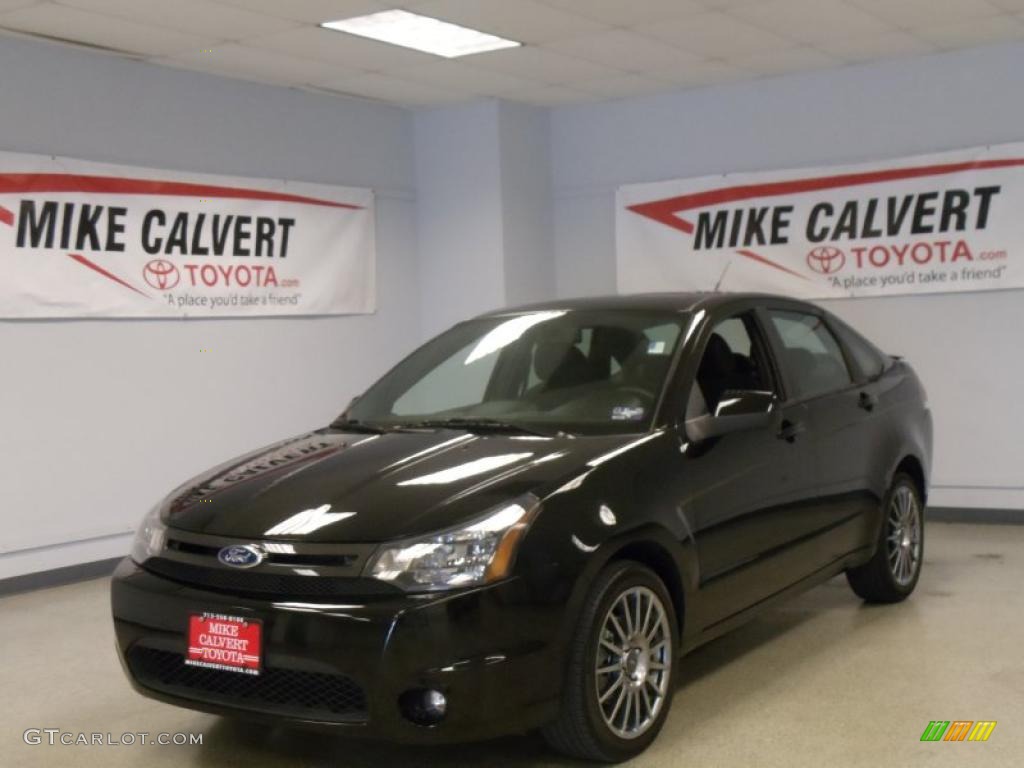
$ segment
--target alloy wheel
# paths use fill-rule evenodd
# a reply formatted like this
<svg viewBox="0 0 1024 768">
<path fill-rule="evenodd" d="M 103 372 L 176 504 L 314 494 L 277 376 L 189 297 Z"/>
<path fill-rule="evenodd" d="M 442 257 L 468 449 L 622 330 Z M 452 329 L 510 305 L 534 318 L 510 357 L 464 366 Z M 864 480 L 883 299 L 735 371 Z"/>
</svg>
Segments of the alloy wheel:
<svg viewBox="0 0 1024 768">
<path fill-rule="evenodd" d="M 659 596 L 648 587 L 636 586 L 621 593 L 606 614 L 602 623 L 596 658 L 596 690 L 598 703 L 605 724 L 617 736 L 624 739 L 634 739 L 645 733 L 656 721 L 667 697 L 673 656 L 672 637 L 667 612 Z"/>
<path fill-rule="evenodd" d="M 921 521 L 920 506 L 914 493 L 907 485 L 901 485 L 894 492 L 889 505 L 887 547 L 890 569 L 895 582 L 901 587 L 907 587 L 913 580 L 920 566 L 921 552 Z"/>
</svg>

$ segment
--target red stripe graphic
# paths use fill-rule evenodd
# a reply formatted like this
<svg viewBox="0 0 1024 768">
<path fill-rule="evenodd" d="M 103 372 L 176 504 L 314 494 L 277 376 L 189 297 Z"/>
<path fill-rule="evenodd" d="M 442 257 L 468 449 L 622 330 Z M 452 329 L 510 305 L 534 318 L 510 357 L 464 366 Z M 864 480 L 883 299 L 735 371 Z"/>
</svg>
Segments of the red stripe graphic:
<svg viewBox="0 0 1024 768">
<path fill-rule="evenodd" d="M 738 250 L 737 253 L 745 257 L 772 267 L 804 280 L 808 280 L 805 276 L 765 257 L 748 250 Z"/>
<path fill-rule="evenodd" d="M 250 189 L 180 182 L 72 174 L 33 173 L 29 174 L 0 174 L 0 194 L 81 192 L 104 194 L 155 195 L 226 198 L 297 203 L 354 210 L 362 210 L 362 206 L 303 196 Z"/>
<path fill-rule="evenodd" d="M 693 224 L 676 216 L 681 212 L 726 203 L 757 198 L 800 193 L 883 182 L 950 174 L 970 171 L 1024 166 L 1024 159 L 1002 159 L 883 170 L 787 181 L 725 187 L 629 206 L 628 210 L 689 234 L 694 230 Z"/>
<path fill-rule="evenodd" d="M 15 219 L 13 212 L 6 208 L 0 205 L 0 222 L 1 222 L 9 226 L 13 226 Z"/>
<path fill-rule="evenodd" d="M 68 256 L 78 262 L 117 283 L 147 298 L 152 298 L 140 291 L 130 284 L 101 267 L 80 254 L 69 253 Z"/>
</svg>

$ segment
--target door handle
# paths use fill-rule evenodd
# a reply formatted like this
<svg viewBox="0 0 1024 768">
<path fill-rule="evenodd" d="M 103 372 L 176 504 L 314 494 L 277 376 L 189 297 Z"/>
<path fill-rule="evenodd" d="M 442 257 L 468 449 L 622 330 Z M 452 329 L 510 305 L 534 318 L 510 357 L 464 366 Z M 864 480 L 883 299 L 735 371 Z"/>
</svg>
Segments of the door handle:
<svg viewBox="0 0 1024 768">
<path fill-rule="evenodd" d="M 795 441 L 796 437 L 806 431 L 806 425 L 801 421 L 792 421 L 786 418 L 781 424 L 777 437 L 791 443 Z"/>
<path fill-rule="evenodd" d="M 866 391 L 862 391 L 859 396 L 858 401 L 858 406 L 868 412 L 872 411 L 878 402 L 878 397 L 872 393 Z"/>
</svg>

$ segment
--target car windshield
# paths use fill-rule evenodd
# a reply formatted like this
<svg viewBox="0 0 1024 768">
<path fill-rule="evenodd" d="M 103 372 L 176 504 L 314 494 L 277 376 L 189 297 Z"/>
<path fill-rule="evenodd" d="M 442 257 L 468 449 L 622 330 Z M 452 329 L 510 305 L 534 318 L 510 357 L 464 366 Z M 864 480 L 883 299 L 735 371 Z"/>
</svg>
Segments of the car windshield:
<svg viewBox="0 0 1024 768">
<path fill-rule="evenodd" d="M 686 318 L 686 313 L 620 309 L 616 310 L 545 310 L 479 318 L 459 324 L 414 352 L 376 383 L 343 414 L 341 421 L 370 428 L 384 428 L 404 426 L 485 428 L 523 432 L 601 434 L 648 431 Z"/>
</svg>

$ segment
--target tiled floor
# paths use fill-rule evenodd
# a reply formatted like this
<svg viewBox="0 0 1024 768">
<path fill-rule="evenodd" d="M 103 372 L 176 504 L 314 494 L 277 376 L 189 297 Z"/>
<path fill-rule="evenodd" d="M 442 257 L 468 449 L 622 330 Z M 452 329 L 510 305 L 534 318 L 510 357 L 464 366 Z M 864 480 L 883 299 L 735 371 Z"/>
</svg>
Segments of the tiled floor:
<svg viewBox="0 0 1024 768">
<path fill-rule="evenodd" d="M 915 595 L 901 606 L 867 607 L 854 598 L 842 578 L 831 581 L 687 657 L 670 719 L 656 744 L 633 765 L 705 767 L 789 766 L 1024 766 L 1024 526 L 978 526 L 935 524 L 928 528 L 925 570 Z M 233 722 L 157 703 L 135 694 L 124 679 L 114 653 L 106 582 L 99 580 L 0 598 L 0 766 L 232 766 L 255 768 L 266 766 L 521 766 L 566 764 L 533 735 L 467 746 L 426 749 L 349 742 L 326 735 Z M 23 733 L 28 728 L 57 728 L 67 732 L 190 732 L 203 734 L 203 746 L 58 746 L 24 744 Z M 929 720 L 998 720 L 988 743 L 921 743 L 919 739 Z"/>
</svg>

